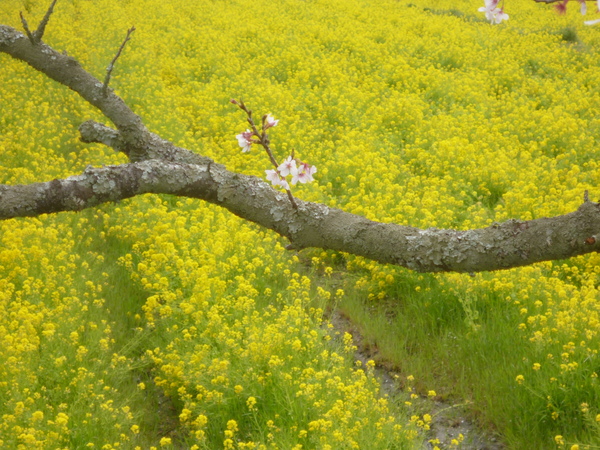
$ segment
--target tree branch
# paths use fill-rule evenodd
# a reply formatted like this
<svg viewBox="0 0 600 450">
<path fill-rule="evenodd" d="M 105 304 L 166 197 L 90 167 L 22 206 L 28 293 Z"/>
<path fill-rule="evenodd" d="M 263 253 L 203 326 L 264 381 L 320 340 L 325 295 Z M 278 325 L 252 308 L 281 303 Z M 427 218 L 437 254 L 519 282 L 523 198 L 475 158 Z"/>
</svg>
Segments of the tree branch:
<svg viewBox="0 0 600 450">
<path fill-rule="evenodd" d="M 144 152 L 143 158 L 135 158 L 122 149 L 126 148 L 126 144 L 120 132 L 97 122 L 90 120 L 80 125 L 79 129 L 81 141 L 87 143 L 101 143 L 112 148 L 116 151 L 124 152 L 129 156 L 132 161 L 155 159 L 188 164 L 204 164 L 213 163 L 212 159 L 174 145 L 170 142 L 163 139 L 153 133 L 149 133 Z"/>
<path fill-rule="evenodd" d="M 83 142 L 100 142 L 128 155 L 132 163 L 95 169 L 90 167 L 81 174 L 65 179 L 27 185 L 0 185 L 0 219 L 31 216 L 62 211 L 75 211 L 148 193 L 175 195 L 201 199 L 222 206 L 240 217 L 275 231 L 291 241 L 290 248 L 298 250 L 309 247 L 337 250 L 362 256 L 383 263 L 390 263 L 423 272 L 473 272 L 503 269 L 600 251 L 600 204 L 586 200 L 577 211 L 562 216 L 526 221 L 511 220 L 485 228 L 465 231 L 432 228 L 424 230 L 412 227 L 375 222 L 325 205 L 296 200 L 296 210 L 285 195 L 258 178 L 229 171 L 209 158 L 178 147 L 147 130 L 138 116 L 115 94 L 102 95 L 102 83 L 81 68 L 75 59 L 61 54 L 44 44 L 34 45 L 21 33 L 7 26 L 0 26 L 0 51 L 24 61 L 53 79 L 76 91 L 87 101 L 102 111 L 117 126 L 116 130 L 90 120 L 79 127 Z"/>
<path fill-rule="evenodd" d="M 40 41 L 38 45 L 33 45 L 24 35 L 11 27 L 0 25 L 0 51 L 8 54 L 27 63 L 50 78 L 68 87 L 76 92 L 92 105 L 97 108 L 116 125 L 126 145 L 123 151 L 131 158 L 135 160 L 141 160 L 146 158 L 145 149 L 150 134 L 139 117 L 127 106 L 123 100 L 112 92 L 105 96 L 103 92 L 103 83 L 84 70 L 74 58 L 60 53 Z"/>
<path fill-rule="evenodd" d="M 312 247 L 336 250 L 363 256 L 382 263 L 390 263 L 422 272 L 474 272 L 496 270 L 526 265 L 545 260 L 563 259 L 582 254 L 598 251 L 600 236 L 600 204 L 587 201 L 576 211 L 566 215 L 527 221 L 512 220 L 481 229 L 463 231 L 431 228 L 424 230 L 412 227 L 377 222 L 320 204 L 297 200 L 297 210 L 292 206 L 285 195 L 258 178 L 228 171 L 222 165 L 211 163 L 200 165 L 174 163 L 156 160 L 87 169 L 80 175 L 48 182 L 14 186 L 0 185 L 0 219 L 29 216 L 62 211 L 77 211 L 107 202 L 113 202 L 148 193 L 175 195 L 201 199 L 222 206 L 238 216 L 272 230 L 289 239 L 294 250 Z"/>
<path fill-rule="evenodd" d="M 111 128 L 97 122 L 90 120 L 83 123 L 79 126 L 80 140 L 85 143 L 101 143 L 112 148 L 116 151 L 121 152 L 126 146 L 126 145 L 119 132 Z"/>
</svg>

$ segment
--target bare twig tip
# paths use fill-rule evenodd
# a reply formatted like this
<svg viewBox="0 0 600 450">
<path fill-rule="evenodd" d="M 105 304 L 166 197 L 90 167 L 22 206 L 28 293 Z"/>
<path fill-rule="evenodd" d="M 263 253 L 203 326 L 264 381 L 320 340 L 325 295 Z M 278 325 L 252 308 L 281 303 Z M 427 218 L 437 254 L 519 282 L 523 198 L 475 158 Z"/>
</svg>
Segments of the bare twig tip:
<svg viewBox="0 0 600 450">
<path fill-rule="evenodd" d="M 117 60 L 121 54 L 126 44 L 130 39 L 132 33 L 136 30 L 134 25 L 127 32 L 126 36 L 124 40 L 118 50 L 115 56 L 112 60 L 107 67 L 106 72 L 107 72 L 102 88 L 103 95 L 106 96 L 108 92 L 108 86 L 112 72 L 112 71 Z"/>
<path fill-rule="evenodd" d="M 37 29 L 34 33 L 34 37 L 37 44 L 40 42 L 42 38 L 51 15 L 53 12 L 54 7 L 57 1 L 58 0 L 53 0 L 48 9 L 44 17 L 40 23 Z"/>
<path fill-rule="evenodd" d="M 26 33 L 32 45 L 35 45 L 36 43 L 35 39 L 29 28 L 28 24 L 22 12 L 20 12 L 20 14 L 21 22 Z"/>
</svg>

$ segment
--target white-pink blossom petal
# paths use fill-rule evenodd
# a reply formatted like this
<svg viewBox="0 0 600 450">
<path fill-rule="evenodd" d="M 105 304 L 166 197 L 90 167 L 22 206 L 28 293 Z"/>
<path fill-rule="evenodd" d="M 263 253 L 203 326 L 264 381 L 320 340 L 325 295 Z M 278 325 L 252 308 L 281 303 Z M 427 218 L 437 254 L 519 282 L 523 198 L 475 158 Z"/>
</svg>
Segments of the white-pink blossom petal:
<svg viewBox="0 0 600 450">
<path fill-rule="evenodd" d="M 271 182 L 274 187 L 279 186 L 283 187 L 284 189 L 289 190 L 289 185 L 287 181 L 284 177 L 283 179 L 280 175 L 277 170 L 272 169 L 270 170 L 266 170 L 266 179 Z"/>
<path fill-rule="evenodd" d="M 500 24 L 503 20 L 505 21 L 509 19 L 509 15 L 503 12 L 504 11 L 500 9 L 500 10 L 495 11 L 494 17 L 494 21 L 496 24 Z"/>
<path fill-rule="evenodd" d="M 276 126 L 278 124 L 279 120 L 275 120 L 272 116 L 271 114 L 268 114 L 265 120 L 265 124 L 264 128 L 265 130 L 272 127 Z"/>
<path fill-rule="evenodd" d="M 311 166 L 306 163 L 301 163 L 299 167 L 292 171 L 292 179 L 291 181 L 294 186 L 298 182 L 305 183 L 314 181 L 313 174 L 317 172 L 316 166 Z"/>
<path fill-rule="evenodd" d="M 266 179 L 271 182 L 274 186 L 279 185 L 280 181 L 280 177 L 277 171 L 275 170 L 266 170 Z"/>
<path fill-rule="evenodd" d="M 280 183 L 279 183 L 282 188 L 286 190 L 289 190 L 290 188 L 288 183 L 287 180 L 282 178 L 281 180 L 280 178 Z"/>
<path fill-rule="evenodd" d="M 278 166 L 277 170 L 279 171 L 280 175 L 284 177 L 289 175 L 292 171 L 292 170 L 296 168 L 296 162 L 290 155 L 282 164 Z"/>
<path fill-rule="evenodd" d="M 490 21 L 490 23 L 494 23 L 499 24 L 504 20 L 508 20 L 509 18 L 508 14 L 504 13 L 502 9 L 497 7 L 498 3 L 498 0 L 485 0 L 485 6 L 478 9 L 478 11 L 485 13 L 486 19 Z"/>
<path fill-rule="evenodd" d="M 237 140 L 238 138 L 238 145 L 242 148 L 242 152 L 249 152 L 252 144 L 252 139 L 253 133 L 249 130 L 245 130 L 247 131 L 237 135 L 236 136 Z"/>
</svg>

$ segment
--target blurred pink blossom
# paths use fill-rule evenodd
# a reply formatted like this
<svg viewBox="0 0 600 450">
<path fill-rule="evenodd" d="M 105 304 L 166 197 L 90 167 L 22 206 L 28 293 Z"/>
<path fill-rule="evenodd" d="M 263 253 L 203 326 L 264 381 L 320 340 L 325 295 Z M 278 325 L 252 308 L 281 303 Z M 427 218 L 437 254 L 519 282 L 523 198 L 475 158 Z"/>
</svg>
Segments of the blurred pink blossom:
<svg viewBox="0 0 600 450">
<path fill-rule="evenodd" d="M 289 190 L 289 185 L 287 181 L 283 178 L 280 175 L 277 170 L 273 169 L 271 170 L 266 170 L 266 179 L 271 182 L 273 186 L 280 186 L 287 190 Z"/>
<path fill-rule="evenodd" d="M 252 144 L 252 140 L 253 132 L 247 129 L 246 132 L 236 135 L 237 140 L 238 138 L 238 143 L 241 148 L 242 146 L 242 152 L 249 152 Z"/>
<path fill-rule="evenodd" d="M 493 23 L 499 24 L 504 20 L 508 20 L 509 18 L 508 14 L 504 13 L 502 9 L 498 7 L 499 0 L 485 0 L 485 6 L 479 8 L 478 11 L 485 13 L 486 19 Z"/>
<path fill-rule="evenodd" d="M 305 183 L 314 181 L 313 174 L 317 172 L 316 166 L 311 166 L 306 163 L 300 163 L 299 167 L 295 168 L 292 172 L 292 184 L 295 185 L 299 180 L 301 183 Z"/>
<path fill-rule="evenodd" d="M 266 117 L 265 121 L 264 130 L 275 126 L 278 124 L 279 120 L 275 120 L 271 115 L 272 114 L 268 114 Z"/>
</svg>

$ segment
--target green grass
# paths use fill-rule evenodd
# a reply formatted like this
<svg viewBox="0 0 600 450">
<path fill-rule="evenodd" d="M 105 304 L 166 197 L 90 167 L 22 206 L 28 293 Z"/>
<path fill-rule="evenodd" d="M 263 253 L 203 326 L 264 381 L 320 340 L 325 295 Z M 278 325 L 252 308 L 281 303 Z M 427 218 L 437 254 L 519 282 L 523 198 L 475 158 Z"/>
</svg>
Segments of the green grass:
<svg viewBox="0 0 600 450">
<path fill-rule="evenodd" d="M 467 402 L 466 415 L 491 435 L 497 434 L 499 440 L 514 449 L 547 449 L 547 429 L 537 423 L 536 417 L 530 417 L 532 395 L 515 384 L 514 374 L 525 366 L 524 359 L 534 351 L 529 342 L 524 341 L 518 330 L 521 318 L 513 305 L 497 295 L 485 293 L 464 295 L 462 300 L 455 294 L 448 293 L 439 282 L 439 276 L 403 272 L 390 290 L 385 300 L 366 300 L 366 295 L 360 292 L 345 296 L 339 308 L 352 319 L 364 337 L 367 345 L 376 350 L 377 362 L 407 376 L 415 376 L 417 391 L 423 396 L 432 388 L 443 401 L 450 405 Z M 525 429 L 528 437 L 523 440 Z"/>
</svg>

